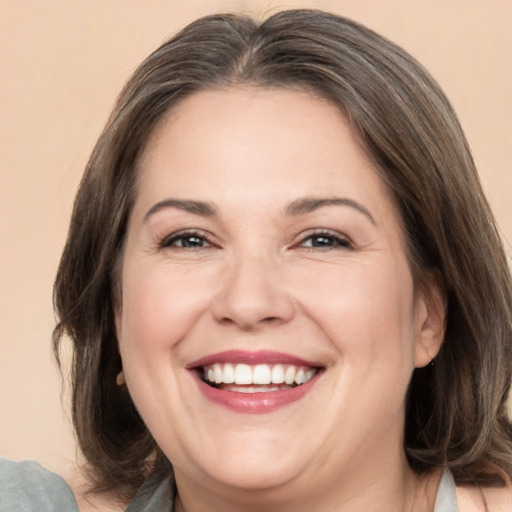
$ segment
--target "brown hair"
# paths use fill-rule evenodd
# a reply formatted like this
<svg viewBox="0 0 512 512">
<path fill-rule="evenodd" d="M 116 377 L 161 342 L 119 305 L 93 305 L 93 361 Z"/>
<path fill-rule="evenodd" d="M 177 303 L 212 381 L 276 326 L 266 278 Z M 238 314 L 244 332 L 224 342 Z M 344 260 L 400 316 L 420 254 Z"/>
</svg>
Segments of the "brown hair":
<svg viewBox="0 0 512 512">
<path fill-rule="evenodd" d="M 57 357 L 62 336 L 67 333 L 74 344 L 72 413 L 79 444 L 89 463 L 98 490 L 112 490 L 126 497 L 134 493 L 150 469 L 166 470 L 168 464 L 138 414 L 126 390 L 116 386 L 116 375 L 121 369 L 114 323 L 114 303 L 127 221 L 134 199 L 138 159 L 160 118 L 182 99 L 198 90 L 245 84 L 264 87 L 301 88 L 327 99 L 343 111 L 393 193 L 406 232 L 412 271 L 420 285 L 424 269 L 437 268 L 443 277 L 448 299 L 448 317 L 445 339 L 434 366 L 415 370 L 408 393 L 404 447 L 412 467 L 421 473 L 435 466 L 449 466 L 457 482 L 498 483 L 512 476 L 512 427 L 506 411 L 506 400 L 512 380 L 512 283 L 504 251 L 464 136 L 448 100 L 433 79 L 411 56 L 389 41 L 353 21 L 319 11 L 295 10 L 281 12 L 260 23 L 246 17 L 231 15 L 210 16 L 194 22 L 156 50 L 139 67 L 122 92 L 89 161 L 76 198 L 69 234 L 55 282 L 54 302 L 60 320 L 54 331 L 54 347 Z"/>
</svg>

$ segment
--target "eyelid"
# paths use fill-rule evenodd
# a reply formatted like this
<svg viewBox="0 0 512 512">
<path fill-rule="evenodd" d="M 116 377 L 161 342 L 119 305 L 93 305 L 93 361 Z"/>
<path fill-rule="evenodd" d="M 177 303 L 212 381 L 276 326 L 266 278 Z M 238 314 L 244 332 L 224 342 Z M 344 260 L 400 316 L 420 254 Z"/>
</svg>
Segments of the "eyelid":
<svg viewBox="0 0 512 512">
<path fill-rule="evenodd" d="M 293 245 L 293 247 L 301 247 L 304 242 L 308 239 L 316 236 L 319 237 L 323 236 L 331 238 L 338 242 L 337 245 L 329 247 L 307 247 L 307 249 L 320 250 L 326 250 L 339 248 L 346 249 L 354 249 L 354 244 L 350 238 L 346 235 L 337 231 L 325 228 L 315 228 L 302 233 L 301 232 L 298 242 Z"/>
<path fill-rule="evenodd" d="M 158 245 L 159 249 L 162 249 L 174 247 L 178 249 L 206 249 L 218 246 L 213 242 L 211 234 L 203 230 L 195 228 L 184 228 L 186 229 L 179 230 L 166 235 L 162 237 L 158 240 Z M 203 239 L 209 245 L 202 247 L 187 247 L 173 246 L 171 243 L 181 238 L 184 238 L 188 237 L 197 237 Z"/>
<path fill-rule="evenodd" d="M 304 248 L 316 250 L 326 250 L 339 248 L 348 249 L 355 248 L 352 240 L 346 235 L 338 231 L 325 228 L 313 228 L 300 234 L 297 241 L 293 243 L 291 248 Z M 196 228 L 185 228 L 160 237 L 157 240 L 158 249 L 174 248 L 181 249 L 206 249 L 214 247 L 219 247 L 218 243 L 214 242 L 213 237 L 210 233 L 204 230 Z M 335 241 L 335 245 L 323 247 L 304 247 L 302 244 L 307 240 L 316 236 L 331 238 Z M 203 239 L 207 245 L 195 247 L 184 247 L 177 245 L 173 245 L 174 241 L 188 237 L 197 237 Z"/>
</svg>

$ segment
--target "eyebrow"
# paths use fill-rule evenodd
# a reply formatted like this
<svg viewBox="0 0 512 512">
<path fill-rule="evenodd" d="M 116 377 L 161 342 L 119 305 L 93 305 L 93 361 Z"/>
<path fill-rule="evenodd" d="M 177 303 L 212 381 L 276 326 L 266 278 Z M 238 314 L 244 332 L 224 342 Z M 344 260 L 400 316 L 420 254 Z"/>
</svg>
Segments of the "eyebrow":
<svg viewBox="0 0 512 512">
<path fill-rule="evenodd" d="M 149 217 L 164 209 L 175 208 L 197 215 L 208 217 L 213 217 L 217 216 L 217 208 L 211 203 L 202 201 L 190 200 L 183 200 L 172 198 L 168 198 L 153 205 L 144 216 L 143 222 L 147 221 Z"/>
<path fill-rule="evenodd" d="M 376 226 L 376 221 L 368 210 L 362 205 L 356 201 L 348 198 L 332 197 L 326 198 L 306 197 L 295 200 L 286 207 L 286 215 L 298 216 L 313 212 L 318 209 L 327 206 L 348 206 L 363 214 Z M 145 215 L 143 221 L 146 222 L 151 216 L 164 209 L 171 208 L 176 208 L 192 214 L 208 217 L 214 217 L 218 216 L 217 208 L 212 203 L 203 201 L 191 200 L 183 200 L 172 198 L 168 198 L 157 203 L 151 207 Z"/>
<path fill-rule="evenodd" d="M 290 203 L 286 209 L 286 214 L 294 216 L 298 216 L 310 213 L 320 208 L 327 206 L 347 206 L 352 208 L 363 214 L 370 220 L 372 224 L 377 225 L 376 221 L 368 210 L 368 209 L 356 201 L 348 198 L 336 197 L 321 198 L 311 197 L 307 197 L 298 199 Z"/>
</svg>

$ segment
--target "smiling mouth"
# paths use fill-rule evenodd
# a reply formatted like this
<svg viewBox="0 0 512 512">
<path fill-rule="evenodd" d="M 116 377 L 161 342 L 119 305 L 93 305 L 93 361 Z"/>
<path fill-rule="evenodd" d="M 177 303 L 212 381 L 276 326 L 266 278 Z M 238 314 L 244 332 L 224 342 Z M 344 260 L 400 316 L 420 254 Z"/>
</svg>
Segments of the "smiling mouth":
<svg viewBox="0 0 512 512">
<path fill-rule="evenodd" d="M 318 373 L 318 368 L 289 364 L 260 364 L 252 365 L 241 363 L 236 364 L 228 363 L 215 363 L 198 368 L 202 381 L 209 386 L 218 389 L 235 392 L 244 393 L 273 392 L 282 391 L 295 388 L 308 382 Z"/>
</svg>

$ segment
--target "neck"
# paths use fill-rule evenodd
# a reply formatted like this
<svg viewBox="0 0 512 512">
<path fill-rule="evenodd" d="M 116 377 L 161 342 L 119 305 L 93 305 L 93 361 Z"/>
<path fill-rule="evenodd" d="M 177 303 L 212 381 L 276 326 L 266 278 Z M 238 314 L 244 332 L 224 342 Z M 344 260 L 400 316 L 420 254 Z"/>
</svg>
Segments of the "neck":
<svg viewBox="0 0 512 512">
<path fill-rule="evenodd" d="M 211 512 L 219 510 L 226 512 L 261 512 L 271 510 L 280 510 L 280 512 L 360 512 L 364 510 L 378 510 L 382 512 L 432 512 L 441 474 L 439 470 L 420 476 L 414 473 L 404 459 L 404 464 L 397 470 L 393 471 L 391 466 L 381 466 L 379 472 L 363 472 L 364 478 L 355 478 L 353 468 L 327 482 L 290 482 L 285 485 L 270 489 L 237 489 L 215 486 L 199 489 L 197 485 L 189 486 L 186 480 L 177 479 L 178 493 L 176 501 L 175 512 Z"/>
</svg>

